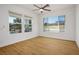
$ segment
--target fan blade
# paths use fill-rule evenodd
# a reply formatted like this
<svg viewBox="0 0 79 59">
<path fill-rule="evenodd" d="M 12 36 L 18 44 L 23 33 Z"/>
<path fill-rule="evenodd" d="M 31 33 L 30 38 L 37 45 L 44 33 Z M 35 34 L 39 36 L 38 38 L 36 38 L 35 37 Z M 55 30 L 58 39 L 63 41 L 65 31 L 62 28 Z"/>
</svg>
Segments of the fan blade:
<svg viewBox="0 0 79 59">
<path fill-rule="evenodd" d="M 31 10 L 33 11 L 40 10 L 38 9 L 33 9 L 35 10 Z"/>
<path fill-rule="evenodd" d="M 46 11 L 50 11 L 52 10 L 46 9 L 42 9 Z"/>
<path fill-rule="evenodd" d="M 44 9 L 44 8 L 49 6 L 49 4 L 47 4 L 43 7 L 41 8 Z"/>
<path fill-rule="evenodd" d="M 40 9 L 40 7 L 34 4 L 34 6 Z"/>
</svg>

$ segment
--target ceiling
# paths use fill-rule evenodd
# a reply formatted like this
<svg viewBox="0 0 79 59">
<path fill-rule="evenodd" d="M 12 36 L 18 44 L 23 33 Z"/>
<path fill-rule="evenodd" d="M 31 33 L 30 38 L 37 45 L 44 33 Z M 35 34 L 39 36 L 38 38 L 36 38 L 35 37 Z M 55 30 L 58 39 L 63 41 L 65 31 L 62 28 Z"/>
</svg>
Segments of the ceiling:
<svg viewBox="0 0 79 59">
<path fill-rule="evenodd" d="M 53 12 L 57 10 L 67 9 L 68 8 L 76 6 L 73 4 L 49 4 L 50 6 L 45 9 L 51 9 L 52 11 L 50 12 Z M 38 9 L 34 6 L 32 5 L 34 4 L 21 4 L 20 6 L 24 7 L 25 8 L 30 10 L 31 11 L 32 11 L 37 14 L 40 14 L 40 11 L 36 10 L 38 11 L 33 11 L 34 9 Z M 51 11 L 46 11 L 43 13 L 47 13 Z M 41 4 L 36 4 L 39 6 L 41 6 Z M 43 7 L 45 4 L 42 4 Z"/>
</svg>

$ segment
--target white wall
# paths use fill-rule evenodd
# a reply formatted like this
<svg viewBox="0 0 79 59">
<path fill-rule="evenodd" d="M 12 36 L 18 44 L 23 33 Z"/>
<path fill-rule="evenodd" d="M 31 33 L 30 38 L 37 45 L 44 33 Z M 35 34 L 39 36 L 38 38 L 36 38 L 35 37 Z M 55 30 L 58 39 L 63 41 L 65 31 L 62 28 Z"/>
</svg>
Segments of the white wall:
<svg viewBox="0 0 79 59">
<path fill-rule="evenodd" d="M 0 47 L 1 47 L 11 44 L 15 43 L 19 41 L 27 40 L 27 39 L 35 37 L 39 35 L 42 36 L 54 38 L 57 38 L 69 40 L 73 40 L 74 42 L 75 38 L 75 10 L 74 6 L 72 7 L 61 10 L 57 10 L 54 12 L 48 13 L 50 14 L 43 15 L 39 16 L 41 15 L 36 15 L 32 12 L 27 9 L 20 7 L 22 6 L 16 5 L 0 5 Z M 27 16 L 31 16 L 33 20 L 32 21 L 32 27 L 33 31 L 32 32 L 24 33 L 23 29 L 24 31 L 24 27 L 22 23 L 23 28 L 22 29 L 22 33 L 12 34 L 9 33 L 9 21 L 8 16 L 9 16 L 8 12 L 9 10 L 14 12 L 27 15 Z M 47 16 L 55 16 L 56 15 L 65 15 L 66 16 L 65 19 L 65 32 L 54 33 L 52 32 L 43 32 L 43 24 L 42 20 L 43 22 L 42 17 Z M 77 34 L 77 39 L 79 38 L 78 36 L 79 34 L 78 32 Z M 79 40 L 77 40 L 77 42 L 79 45 Z M 78 31 L 79 27 L 77 30 L 77 33 Z M 78 7 L 77 12 L 79 9 Z M 77 27 L 79 26 L 77 25 L 76 23 Z"/>
<path fill-rule="evenodd" d="M 76 41 L 78 48 L 79 46 L 79 5 L 77 5 L 76 8 Z"/>
<path fill-rule="evenodd" d="M 74 42 L 75 38 L 75 7 L 73 6 L 65 9 L 59 10 L 54 11 L 56 12 L 52 12 L 50 13 L 45 15 L 41 15 L 40 20 L 39 18 L 39 23 L 40 29 L 39 30 L 40 36 L 50 37 L 53 38 L 57 38 L 69 40 L 73 40 Z M 57 15 L 65 15 L 65 30 L 66 31 L 57 33 L 51 32 L 43 32 L 43 22 L 42 18 L 46 16 L 56 16 Z"/>
<path fill-rule="evenodd" d="M 37 17 L 36 19 L 37 16 L 27 9 L 25 9 L 17 5 L 0 5 L 0 47 L 1 47 L 11 44 L 16 43 L 16 42 L 24 40 L 38 36 L 38 30 L 37 27 L 38 29 L 37 22 Z M 8 11 L 12 11 L 17 13 L 24 14 L 28 16 L 31 16 L 32 18 L 32 30 L 33 28 L 32 32 L 25 33 L 23 32 L 24 33 L 10 34 L 9 31 L 9 22 L 8 15 L 9 17 Z M 24 29 L 24 28 L 22 28 L 22 32 Z M 23 24 L 21 25 L 24 27 Z"/>
</svg>

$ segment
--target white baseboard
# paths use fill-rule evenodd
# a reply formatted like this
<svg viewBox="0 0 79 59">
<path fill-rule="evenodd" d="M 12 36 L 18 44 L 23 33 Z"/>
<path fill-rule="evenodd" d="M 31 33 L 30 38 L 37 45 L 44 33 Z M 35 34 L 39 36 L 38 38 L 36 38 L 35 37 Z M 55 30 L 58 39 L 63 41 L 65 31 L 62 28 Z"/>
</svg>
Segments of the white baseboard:
<svg viewBox="0 0 79 59">
<path fill-rule="evenodd" d="M 70 40 L 65 38 L 53 37 L 43 35 L 39 35 L 41 36 L 50 38 L 54 38 L 64 40 L 74 41 L 76 40 Z"/>
</svg>

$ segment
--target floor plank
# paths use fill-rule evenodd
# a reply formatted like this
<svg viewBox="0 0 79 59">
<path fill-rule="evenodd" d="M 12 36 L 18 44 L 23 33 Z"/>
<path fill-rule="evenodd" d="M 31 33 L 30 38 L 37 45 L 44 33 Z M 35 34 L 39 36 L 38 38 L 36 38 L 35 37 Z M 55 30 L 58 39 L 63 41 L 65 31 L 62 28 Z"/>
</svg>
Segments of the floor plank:
<svg viewBox="0 0 79 59">
<path fill-rule="evenodd" d="M 77 48 L 76 43 L 73 41 L 62 40 L 53 38 L 42 37 L 41 36 L 27 40 L 14 44 L 1 48 L 0 49 L 0 55 L 79 55 L 79 48 Z"/>
</svg>

